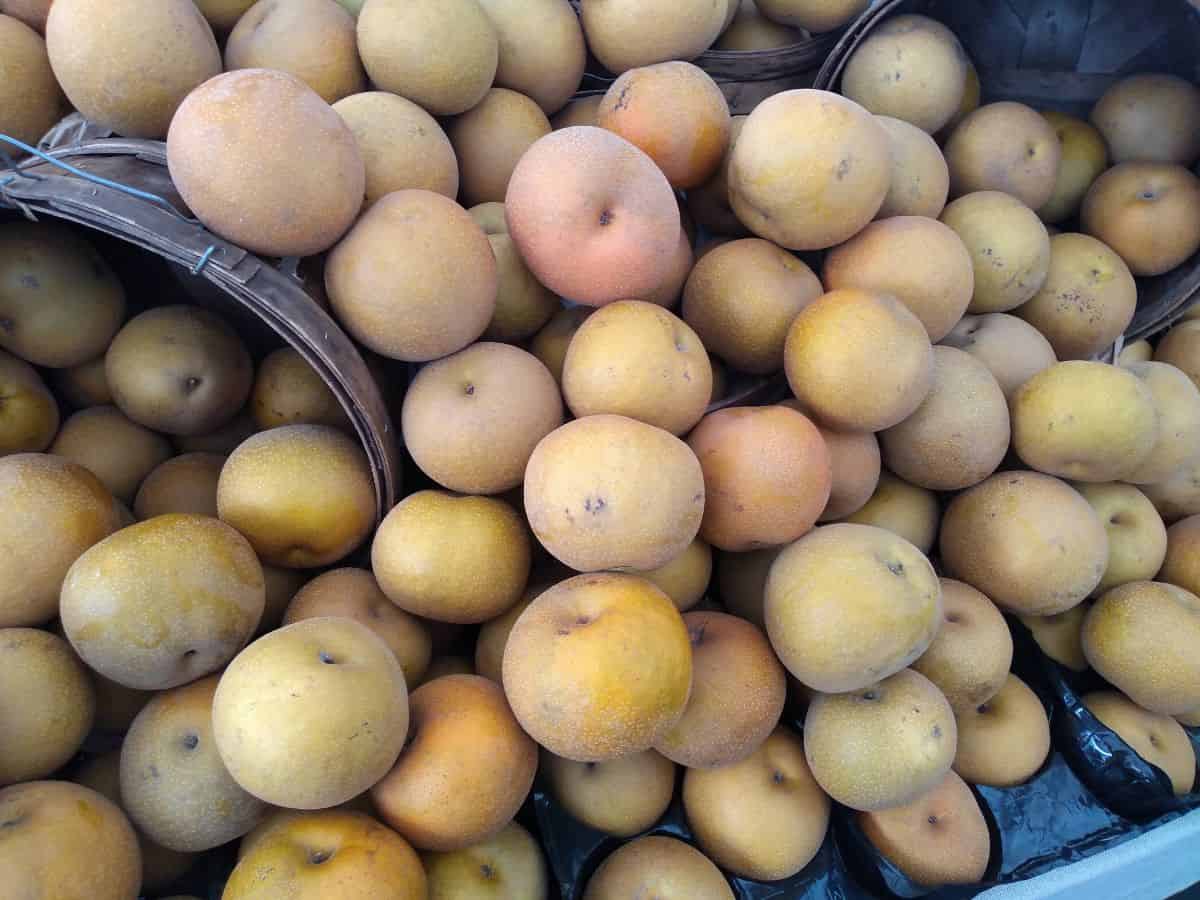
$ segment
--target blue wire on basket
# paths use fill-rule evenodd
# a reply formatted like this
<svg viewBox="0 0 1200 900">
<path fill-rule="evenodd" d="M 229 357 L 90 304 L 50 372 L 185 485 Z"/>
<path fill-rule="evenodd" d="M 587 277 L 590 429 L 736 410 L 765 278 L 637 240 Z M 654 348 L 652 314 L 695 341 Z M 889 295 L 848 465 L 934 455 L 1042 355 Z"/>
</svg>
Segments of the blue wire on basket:
<svg viewBox="0 0 1200 900">
<path fill-rule="evenodd" d="M 163 197 L 122 184 L 85 171 L 51 156 L 38 149 L 0 132 L 0 141 L 20 149 L 88 182 L 120 191 L 131 196 L 151 202 L 182 218 L 186 218 Z M 13 173 L 0 180 L 0 192 L 6 186 L 20 178 L 28 178 L 32 180 L 43 180 L 44 176 L 19 170 L 11 156 L 0 145 L 0 156 Z M 190 271 L 192 275 L 199 275 L 217 251 L 216 245 L 210 245 L 204 252 Z"/>
<path fill-rule="evenodd" d="M 0 142 L 6 143 L 91 183 L 114 189 L 135 197 L 152 202 L 179 216 L 178 210 L 165 199 L 158 195 L 136 189 L 122 184 L 87 172 L 53 157 L 36 148 L 0 132 Z M 36 178 L 36 176 L 16 170 L 15 174 L 4 181 L 4 185 L 19 177 L 27 177 Z"/>
</svg>

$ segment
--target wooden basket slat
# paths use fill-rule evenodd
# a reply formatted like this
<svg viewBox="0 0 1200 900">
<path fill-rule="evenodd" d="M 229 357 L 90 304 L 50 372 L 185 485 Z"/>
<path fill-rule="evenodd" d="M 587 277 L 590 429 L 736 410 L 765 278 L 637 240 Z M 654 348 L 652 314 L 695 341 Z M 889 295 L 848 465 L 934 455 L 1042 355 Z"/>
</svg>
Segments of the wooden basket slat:
<svg viewBox="0 0 1200 900">
<path fill-rule="evenodd" d="M 46 215 L 77 223 L 155 253 L 169 262 L 192 270 L 208 253 L 208 261 L 198 276 L 222 289 L 208 294 L 251 313 L 297 350 L 328 385 L 349 416 L 368 458 L 375 487 L 377 520 L 383 517 L 395 502 L 400 468 L 396 437 L 383 396 L 355 345 L 304 290 L 299 280 L 207 231 L 200 223 L 186 216 L 166 171 L 162 144 L 145 141 L 100 140 L 74 148 L 59 148 L 52 155 L 75 167 L 134 189 L 157 194 L 170 203 L 170 208 L 87 180 L 41 160 L 29 159 L 18 168 L 39 178 L 18 177 L 4 186 L 0 204 L 36 216 Z"/>
</svg>

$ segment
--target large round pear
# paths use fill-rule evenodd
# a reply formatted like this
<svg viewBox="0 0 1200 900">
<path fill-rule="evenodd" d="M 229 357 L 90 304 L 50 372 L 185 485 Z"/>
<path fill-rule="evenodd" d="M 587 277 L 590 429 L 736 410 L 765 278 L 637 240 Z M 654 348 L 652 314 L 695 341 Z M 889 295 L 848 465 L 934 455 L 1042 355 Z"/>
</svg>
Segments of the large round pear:
<svg viewBox="0 0 1200 900">
<path fill-rule="evenodd" d="M 867 110 L 845 97 L 825 91 L 804 89 L 780 92 L 760 103 L 746 120 L 731 153 L 729 165 L 730 204 L 739 219 L 755 233 L 793 251 L 822 249 L 846 241 L 873 220 L 886 198 L 892 178 L 888 133 Z"/>
<path fill-rule="evenodd" d="M 230 526 L 213 517 L 170 513 L 124 528 L 88 550 L 71 567 L 62 586 L 60 613 L 63 630 L 84 662 L 104 676 L 125 686 L 145 690 L 163 690 L 192 681 L 216 670 L 233 658 L 254 632 L 264 611 L 265 586 L 262 568 L 249 542 Z"/>
<path fill-rule="evenodd" d="M 677 201 L 667 178 L 648 155 L 632 143 L 607 130 L 587 125 L 557 130 L 537 140 L 519 160 L 508 183 L 504 206 L 509 232 L 527 266 L 540 283 L 561 296 L 589 306 L 599 306 L 617 300 L 645 297 L 660 287 L 669 276 L 679 240 L 680 221 Z"/>
<path fill-rule="evenodd" d="M 705 486 L 700 463 L 688 445 L 666 431 L 621 415 L 594 415 L 571 421 L 547 435 L 535 448 L 526 469 L 523 500 L 530 525 L 540 542 L 559 560 L 577 571 L 628 568 L 643 570 L 658 568 L 680 554 L 696 538 L 704 512 Z"/>
<path fill-rule="evenodd" d="M 943 517 L 940 536 L 940 555 L 949 575 L 975 587 L 1004 609 L 1021 614 L 1047 616 L 1069 610 L 1091 594 L 1105 573 L 1108 559 L 1108 536 L 1098 515 L 1084 497 L 1063 481 L 1044 474 L 1027 471 L 1007 471 L 996 474 L 958 496 L 950 504 Z"/>
<path fill-rule="evenodd" d="M 503 687 L 514 713 L 524 730 L 555 755 L 583 762 L 608 760 L 644 751 L 663 739 L 682 717 L 690 694 L 692 675 L 692 650 L 685 622 L 668 596 L 645 579 L 613 572 L 577 576 L 559 583 L 536 597 L 516 621 L 505 648 L 502 669 Z"/>
<path fill-rule="evenodd" d="M 407 690 L 401 666 L 384 641 L 362 623 L 339 617 L 307 619 L 266 634 L 241 652 L 222 674 L 213 702 L 213 732 L 222 761 L 241 788 L 269 803 L 294 809 L 319 809 L 341 804 L 364 792 L 384 776 L 398 757 L 407 733 L 409 717 Z"/>
<path fill-rule="evenodd" d="M 795 677 L 813 690 L 834 693 L 859 690 L 908 666 L 926 650 L 935 637 L 942 620 L 942 590 L 936 574 L 926 557 L 908 541 L 879 527 L 842 523 L 818 528 L 783 550 L 773 563 L 766 583 L 764 613 L 767 631 L 777 655 Z"/>
<path fill-rule="evenodd" d="M 179 106 L 194 88 L 221 72 L 221 56 L 211 29 L 194 3 L 183 0 L 55 0 L 45 22 L 46 48 L 54 75 L 70 102 L 87 119 L 127 137 L 159 139 L 165 135 Z M 0 4 L 0 12 L 7 12 L 10 4 Z"/>
<path fill-rule="evenodd" d="M 353 134 L 342 118 L 318 94 L 295 76 L 267 69 L 241 69 L 213 77 L 187 96 L 171 121 L 167 139 L 167 158 L 171 178 L 189 208 L 207 227 L 228 240 L 255 253 L 270 257 L 309 256 L 330 248 L 352 224 L 364 200 L 365 166 Z"/>
</svg>

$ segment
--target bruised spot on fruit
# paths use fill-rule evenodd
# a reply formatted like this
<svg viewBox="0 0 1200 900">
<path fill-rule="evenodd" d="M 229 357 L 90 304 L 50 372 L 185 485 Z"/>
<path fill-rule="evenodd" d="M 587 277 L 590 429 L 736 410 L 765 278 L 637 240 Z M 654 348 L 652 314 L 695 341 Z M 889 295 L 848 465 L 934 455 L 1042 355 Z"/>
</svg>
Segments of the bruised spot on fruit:
<svg viewBox="0 0 1200 900">
<path fill-rule="evenodd" d="M 937 816 L 932 814 L 928 816 L 927 820 L 930 825 L 937 825 L 939 820 Z"/>
<path fill-rule="evenodd" d="M 1159 745 L 1159 741 L 1158 737 L 1154 734 L 1150 734 L 1148 737 L 1149 742 L 1152 746 L 1157 748 Z"/>
<path fill-rule="evenodd" d="M 468 396 L 473 396 L 475 392 L 475 386 L 471 383 L 468 382 L 464 387 L 464 394 Z"/>
<path fill-rule="evenodd" d="M 850 157 L 844 157 L 838 164 L 835 171 L 836 177 L 839 181 L 844 180 L 849 173 L 851 168 L 851 161 Z"/>
<path fill-rule="evenodd" d="M 314 865 L 319 865 L 329 860 L 334 855 L 332 850 L 311 850 L 309 856 L 309 862 Z"/>
<path fill-rule="evenodd" d="M 1156 195 L 1154 191 L 1149 189 L 1144 189 L 1139 195 L 1141 200 L 1150 201 L 1156 199 Z"/>
<path fill-rule="evenodd" d="M 607 226 L 612 222 L 613 216 L 610 210 L 605 209 L 601 213 L 599 219 L 599 224 L 602 226 Z"/>
<path fill-rule="evenodd" d="M 945 616 L 945 621 L 952 623 L 957 623 L 961 620 L 957 613 L 949 612 Z"/>
<path fill-rule="evenodd" d="M 19 813 L 16 817 L 0 823 L 0 829 L 5 829 L 15 827 L 25 821 L 25 815 Z"/>
<path fill-rule="evenodd" d="M 200 387 L 203 382 L 203 379 L 197 376 L 189 376 L 183 380 L 183 388 L 185 394 L 191 394 Z"/>
<path fill-rule="evenodd" d="M 775 769 L 772 774 L 772 779 L 773 783 L 778 785 L 784 783 L 785 777 L 783 773 Z"/>
<path fill-rule="evenodd" d="M 597 515 L 606 508 L 607 504 L 605 500 L 601 497 L 594 497 L 588 496 L 584 502 L 584 510 L 594 515 Z"/>
<path fill-rule="evenodd" d="M 484 878 L 490 880 L 495 878 L 495 871 L 490 864 L 485 863 L 480 865 L 480 872 Z"/>
<path fill-rule="evenodd" d="M 189 659 L 195 656 L 198 651 L 194 649 L 187 649 L 183 654 L 183 659 Z"/>
<path fill-rule="evenodd" d="M 703 642 L 707 623 L 703 622 L 696 626 L 689 628 L 688 632 L 690 641 L 693 647 L 699 646 Z"/>
<path fill-rule="evenodd" d="M 336 664 L 336 662 L 332 655 L 325 651 L 319 651 L 318 657 L 323 664 L 330 665 Z"/>
<path fill-rule="evenodd" d="M 942 736 L 942 730 L 939 725 L 935 724 L 932 728 L 932 737 L 936 740 L 940 740 Z"/>
<path fill-rule="evenodd" d="M 867 690 L 862 695 L 862 699 L 869 701 L 875 701 L 879 699 L 878 691 L 872 690 Z"/>
<path fill-rule="evenodd" d="M 192 750 L 196 749 L 199 743 L 199 739 L 197 735 L 193 733 L 190 733 L 185 735 L 182 741 L 183 746 L 188 750 Z"/>
</svg>

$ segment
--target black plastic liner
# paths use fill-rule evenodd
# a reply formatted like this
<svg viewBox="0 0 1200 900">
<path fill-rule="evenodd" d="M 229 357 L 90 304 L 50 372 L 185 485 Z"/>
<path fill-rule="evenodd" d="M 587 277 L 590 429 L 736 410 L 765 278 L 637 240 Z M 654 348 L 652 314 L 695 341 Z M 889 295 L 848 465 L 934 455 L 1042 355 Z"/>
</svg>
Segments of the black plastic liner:
<svg viewBox="0 0 1200 900">
<path fill-rule="evenodd" d="M 1180 796 L 1175 795 L 1167 774 L 1141 757 L 1111 729 L 1104 725 L 1082 704 L 1081 696 L 1093 690 L 1113 690 L 1093 671 L 1074 673 L 1037 651 L 1027 629 L 1020 622 L 1009 620 L 1015 646 L 1023 657 L 1036 659 L 1036 670 L 1030 672 L 1031 686 L 1050 697 L 1054 707 L 1051 716 L 1052 743 L 1093 796 L 1111 811 L 1135 823 L 1145 823 L 1200 807 L 1200 792 Z M 1192 731 L 1192 743 L 1197 747 L 1197 738 Z"/>
<path fill-rule="evenodd" d="M 533 799 L 544 848 L 554 876 L 559 883 L 562 900 L 581 900 L 590 877 L 608 855 L 633 838 L 618 838 L 587 826 L 571 816 L 540 782 L 534 788 Z M 792 878 L 770 883 L 753 881 L 725 872 L 736 900 L 868 900 L 872 895 L 859 888 L 849 876 L 831 835 L 827 834 L 824 843 L 812 861 Z M 679 790 L 664 816 L 651 828 L 637 836 L 660 835 L 674 837 L 699 848 L 684 815 Z"/>
</svg>

